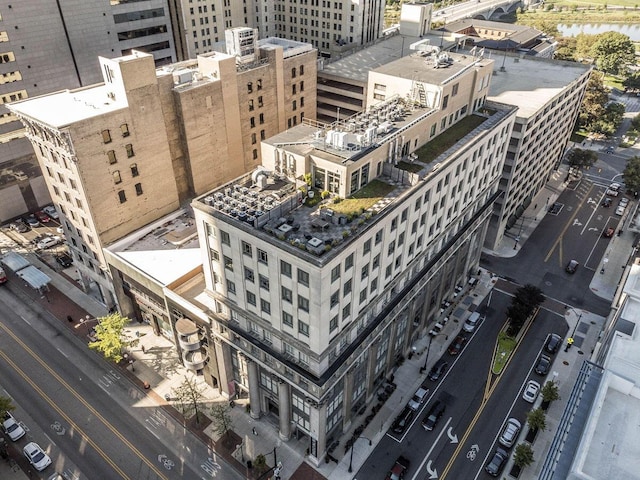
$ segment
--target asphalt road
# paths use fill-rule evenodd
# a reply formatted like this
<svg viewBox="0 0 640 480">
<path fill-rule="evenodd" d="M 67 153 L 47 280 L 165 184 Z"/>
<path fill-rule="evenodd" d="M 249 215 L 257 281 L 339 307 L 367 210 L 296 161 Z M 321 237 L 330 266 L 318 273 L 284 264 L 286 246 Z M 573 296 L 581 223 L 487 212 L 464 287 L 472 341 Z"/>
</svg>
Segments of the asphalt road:
<svg viewBox="0 0 640 480">
<path fill-rule="evenodd" d="M 480 307 L 486 318 L 474 334 L 467 334 L 469 341 L 460 355 L 454 357 L 445 352 L 443 356 L 450 364 L 449 371 L 443 379 L 438 382 L 424 381 L 431 388 L 430 395 L 416 415 L 413 423 L 403 435 L 395 435 L 390 430 L 377 446 L 355 477 L 359 479 L 381 478 L 382 472 L 388 472 L 398 456 L 402 455 L 412 461 L 404 480 L 432 478 L 470 479 L 483 476 L 484 458 L 492 453 L 493 443 L 504 421 L 510 416 L 516 416 L 523 424 L 529 404 L 519 400 L 522 386 L 526 383 L 547 335 L 552 331 L 565 337 L 568 327 L 562 316 L 543 309 L 527 333 L 511 361 L 501 376 L 495 378 L 491 373 L 493 350 L 498 333 L 506 320 L 506 310 L 511 301 L 510 295 L 495 290 Z M 448 406 L 434 431 L 425 431 L 420 423 L 436 399 L 443 401 Z"/>
<path fill-rule="evenodd" d="M 74 479 L 98 478 L 103 479 L 146 479 L 212 478 L 237 479 L 243 478 L 213 454 L 178 422 L 154 405 L 145 402 L 145 394 L 94 353 L 88 351 L 83 342 L 61 330 L 62 326 L 50 320 L 47 313 L 39 311 L 6 288 L 1 288 L 0 296 L 0 382 L 17 404 L 23 406 L 30 416 L 31 431 L 28 436 L 50 453 L 54 466 L 46 470 L 49 475 L 54 469 L 72 474 Z M 25 439 L 18 442 L 21 449 Z"/>
</svg>

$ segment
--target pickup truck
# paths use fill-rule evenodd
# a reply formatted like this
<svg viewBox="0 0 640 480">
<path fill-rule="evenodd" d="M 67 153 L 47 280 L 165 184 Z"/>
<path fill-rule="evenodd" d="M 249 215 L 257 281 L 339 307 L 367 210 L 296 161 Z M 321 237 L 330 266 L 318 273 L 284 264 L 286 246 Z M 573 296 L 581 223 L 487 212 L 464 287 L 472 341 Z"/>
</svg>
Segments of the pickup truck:
<svg viewBox="0 0 640 480">
<path fill-rule="evenodd" d="M 399 456 L 396 461 L 393 467 L 386 476 L 386 480 L 399 480 L 403 479 L 407 469 L 409 468 L 410 462 L 408 459 L 402 456 Z"/>
</svg>

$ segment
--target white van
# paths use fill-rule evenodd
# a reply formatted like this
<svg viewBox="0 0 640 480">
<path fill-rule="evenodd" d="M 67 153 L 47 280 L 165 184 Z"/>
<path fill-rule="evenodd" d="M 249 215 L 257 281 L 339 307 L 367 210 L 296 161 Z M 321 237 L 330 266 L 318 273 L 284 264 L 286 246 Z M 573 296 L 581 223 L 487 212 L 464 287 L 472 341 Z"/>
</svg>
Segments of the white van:
<svg viewBox="0 0 640 480">
<path fill-rule="evenodd" d="M 473 312 L 463 325 L 463 330 L 466 332 L 473 332 L 478 324 L 480 320 L 480 314 L 477 312 Z"/>
</svg>

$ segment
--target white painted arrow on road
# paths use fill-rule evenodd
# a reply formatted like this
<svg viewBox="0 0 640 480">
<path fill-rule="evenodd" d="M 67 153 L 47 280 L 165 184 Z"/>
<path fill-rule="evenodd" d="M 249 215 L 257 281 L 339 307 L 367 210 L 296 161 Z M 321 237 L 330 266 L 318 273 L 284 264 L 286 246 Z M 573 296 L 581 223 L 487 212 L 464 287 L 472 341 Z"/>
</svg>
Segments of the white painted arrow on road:
<svg viewBox="0 0 640 480">
<path fill-rule="evenodd" d="M 447 434 L 452 443 L 454 444 L 458 443 L 458 439 L 457 435 L 452 433 L 452 427 L 449 427 L 447 431 Z"/>
<path fill-rule="evenodd" d="M 437 471 L 434 467 L 433 471 L 431 468 L 431 460 L 429 460 L 427 464 L 427 471 L 430 476 L 429 475 L 429 479 L 436 479 L 438 478 Z"/>
</svg>

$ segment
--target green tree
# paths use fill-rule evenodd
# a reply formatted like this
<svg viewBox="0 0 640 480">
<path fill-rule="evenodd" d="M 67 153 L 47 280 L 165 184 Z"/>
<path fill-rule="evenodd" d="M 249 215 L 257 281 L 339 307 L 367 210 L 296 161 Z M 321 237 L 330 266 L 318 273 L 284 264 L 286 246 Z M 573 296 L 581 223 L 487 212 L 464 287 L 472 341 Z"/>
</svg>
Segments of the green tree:
<svg viewBox="0 0 640 480">
<path fill-rule="evenodd" d="M 606 73 L 613 75 L 619 75 L 623 73 L 627 70 L 627 66 L 635 63 L 635 47 L 627 35 L 614 31 L 610 31 L 598 35 L 596 40 L 590 49 L 590 53 L 598 69 Z"/>
<path fill-rule="evenodd" d="M 13 405 L 12 400 L 8 397 L 0 396 L 0 418 L 4 418 L 6 414 L 7 413 L 12 411 L 15 410 L 15 405 Z"/>
<path fill-rule="evenodd" d="M 609 93 L 602 81 L 602 75 L 596 74 L 592 74 L 589 79 L 584 98 L 579 115 L 579 124 L 586 130 L 591 131 L 596 122 L 605 116 L 605 106 L 609 100 Z"/>
<path fill-rule="evenodd" d="M 577 61 L 577 58 L 575 54 L 577 41 L 575 37 L 562 37 L 557 39 L 558 45 L 554 54 L 554 58 L 558 60 Z"/>
<path fill-rule="evenodd" d="M 194 376 L 186 375 L 183 380 L 182 383 L 172 390 L 173 396 L 180 407 L 182 413 L 186 418 L 195 415 L 196 423 L 200 424 L 200 415 L 199 406 L 204 396 L 205 386 L 197 382 L 197 380 Z"/>
<path fill-rule="evenodd" d="M 597 35 L 595 35 L 580 33 L 575 38 L 576 42 L 575 47 L 575 57 L 577 61 L 592 60 L 591 51 L 592 48 L 597 39 Z"/>
<path fill-rule="evenodd" d="M 575 148 L 568 154 L 567 158 L 571 167 L 579 168 L 588 167 L 592 166 L 598 159 L 598 155 L 594 151 L 586 149 Z"/>
<path fill-rule="evenodd" d="M 529 307 L 518 302 L 512 302 L 508 308 L 507 313 L 509 320 L 509 326 L 507 332 L 509 336 L 515 336 L 520 330 L 529 316 L 530 315 L 530 311 Z"/>
<path fill-rule="evenodd" d="M 541 31 L 549 36 L 556 37 L 560 37 L 560 31 L 559 33 L 557 22 L 554 22 L 546 20 L 536 19 L 533 23 L 533 27 Z"/>
<path fill-rule="evenodd" d="M 139 343 L 139 339 L 128 336 L 123 330 L 131 320 L 116 312 L 97 319 L 98 322 L 94 328 L 96 340 L 89 343 L 89 348 L 99 351 L 108 360 L 118 363 L 123 359 L 123 354 L 126 349 Z"/>
<path fill-rule="evenodd" d="M 640 89 L 640 72 L 635 72 L 627 76 L 623 81 L 623 86 L 627 89 L 633 89 L 635 90 Z"/>
<path fill-rule="evenodd" d="M 514 451 L 513 461 L 515 465 L 521 469 L 533 463 L 534 459 L 534 452 L 530 444 L 524 442 L 517 445 Z"/>
<path fill-rule="evenodd" d="M 527 416 L 527 422 L 529 426 L 532 430 L 544 430 L 546 427 L 546 417 L 544 412 L 541 408 L 537 408 L 530 411 Z"/>
<path fill-rule="evenodd" d="M 260 474 L 264 472 L 268 469 L 265 456 L 262 454 L 258 454 L 254 460 L 253 463 L 253 468 L 255 469 L 257 474 Z"/>
<path fill-rule="evenodd" d="M 640 114 L 637 114 L 631 121 L 631 125 L 633 129 L 637 131 L 640 130 Z"/>
<path fill-rule="evenodd" d="M 557 382 L 553 381 L 547 381 L 544 385 L 541 390 L 542 398 L 544 402 L 551 402 L 560 399 Z"/>
<path fill-rule="evenodd" d="M 633 192 L 640 192 L 640 157 L 636 156 L 628 160 L 625 168 L 623 172 L 623 180 L 627 189 Z"/>
<path fill-rule="evenodd" d="M 545 298 L 543 293 L 541 289 L 531 284 L 527 284 L 517 289 L 514 299 L 517 302 L 529 307 L 531 313 L 535 309 L 542 304 Z"/>
<path fill-rule="evenodd" d="M 211 414 L 212 426 L 215 433 L 222 436 L 228 433 L 233 427 L 233 420 L 230 414 L 230 408 L 228 404 L 224 403 L 213 404 L 211 408 Z"/>
</svg>

